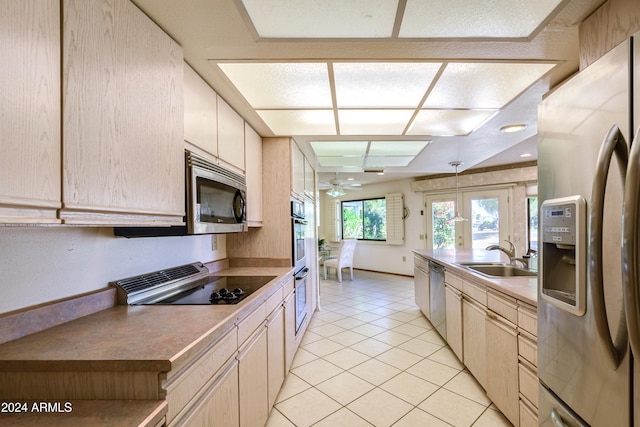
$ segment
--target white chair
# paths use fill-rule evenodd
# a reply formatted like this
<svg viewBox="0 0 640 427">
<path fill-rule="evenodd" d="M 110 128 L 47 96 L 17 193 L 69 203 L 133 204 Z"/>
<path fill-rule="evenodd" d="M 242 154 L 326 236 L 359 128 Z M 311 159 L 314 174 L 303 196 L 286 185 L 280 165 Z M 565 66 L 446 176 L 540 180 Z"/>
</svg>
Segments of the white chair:
<svg viewBox="0 0 640 427">
<path fill-rule="evenodd" d="M 351 280 L 353 280 L 353 261 L 355 249 L 357 243 L 357 239 L 343 239 L 341 242 L 338 254 L 336 258 L 330 259 L 324 261 L 324 279 L 327 280 L 327 268 L 335 268 L 337 271 L 338 282 L 342 282 L 342 268 L 349 268 Z"/>
</svg>

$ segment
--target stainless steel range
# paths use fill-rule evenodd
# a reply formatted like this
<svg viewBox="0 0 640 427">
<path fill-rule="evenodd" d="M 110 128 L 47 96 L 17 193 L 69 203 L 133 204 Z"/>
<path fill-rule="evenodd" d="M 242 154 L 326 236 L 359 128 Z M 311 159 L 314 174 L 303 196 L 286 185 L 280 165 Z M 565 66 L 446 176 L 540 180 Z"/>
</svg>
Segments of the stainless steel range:
<svg viewBox="0 0 640 427">
<path fill-rule="evenodd" d="M 157 304 L 162 305 L 198 305 L 221 304 L 236 304 L 275 278 L 277 276 L 230 276 L 216 275 L 210 276 L 208 270 L 201 262 L 194 263 L 110 282 L 110 284 L 117 288 L 118 302 L 122 304 L 145 305 Z"/>
</svg>

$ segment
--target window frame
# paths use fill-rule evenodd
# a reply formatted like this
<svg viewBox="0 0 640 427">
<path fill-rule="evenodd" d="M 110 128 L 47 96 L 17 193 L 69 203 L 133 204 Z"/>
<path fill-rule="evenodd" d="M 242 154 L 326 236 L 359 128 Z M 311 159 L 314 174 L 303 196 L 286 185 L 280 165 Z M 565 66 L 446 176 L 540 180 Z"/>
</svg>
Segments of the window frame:
<svg viewBox="0 0 640 427">
<path fill-rule="evenodd" d="M 382 242 L 386 242 L 387 238 L 386 221 L 387 221 L 386 214 L 386 199 L 385 195 L 380 197 L 372 197 L 359 199 L 345 200 L 340 200 L 340 214 L 341 234 L 342 238 L 355 238 L 350 236 L 349 237 L 345 236 L 345 232 L 344 227 L 345 223 L 344 218 L 344 204 L 358 202 L 362 203 L 363 214 L 362 219 L 362 227 L 363 233 L 362 238 L 356 237 L 357 241 Z M 365 238 L 364 228 L 365 224 L 364 223 L 365 218 L 364 211 L 364 205 L 366 201 L 371 201 L 373 200 L 380 200 L 384 202 L 384 206 L 385 216 L 384 220 L 385 228 L 384 232 L 385 238 L 381 239 Z"/>
</svg>

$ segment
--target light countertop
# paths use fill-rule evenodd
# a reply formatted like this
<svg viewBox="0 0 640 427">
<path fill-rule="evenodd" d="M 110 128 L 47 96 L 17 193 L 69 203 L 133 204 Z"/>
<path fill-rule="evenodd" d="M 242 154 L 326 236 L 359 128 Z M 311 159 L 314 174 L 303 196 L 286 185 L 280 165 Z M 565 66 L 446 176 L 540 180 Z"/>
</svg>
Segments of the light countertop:
<svg viewBox="0 0 640 427">
<path fill-rule="evenodd" d="M 445 266 L 445 268 L 461 276 L 483 284 L 488 287 L 496 290 L 537 307 L 537 277 L 527 276 L 505 277 L 489 277 L 460 266 L 455 263 L 464 262 L 500 262 L 509 263 L 508 257 L 500 251 L 489 251 L 482 249 L 442 249 L 438 250 L 413 250 L 414 254 L 433 261 Z"/>
</svg>

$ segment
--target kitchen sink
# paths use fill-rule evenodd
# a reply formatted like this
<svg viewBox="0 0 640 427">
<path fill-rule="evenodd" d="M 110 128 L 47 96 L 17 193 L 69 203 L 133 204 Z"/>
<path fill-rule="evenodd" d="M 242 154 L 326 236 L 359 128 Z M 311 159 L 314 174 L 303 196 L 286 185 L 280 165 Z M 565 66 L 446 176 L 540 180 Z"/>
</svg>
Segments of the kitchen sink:
<svg viewBox="0 0 640 427">
<path fill-rule="evenodd" d="M 475 271 L 488 276 L 501 277 L 526 276 L 533 277 L 537 276 L 537 273 L 533 271 L 523 269 L 512 265 L 500 264 L 495 264 L 491 265 L 487 264 L 479 264 L 475 265 L 468 265 L 467 268 L 473 271 Z"/>
<path fill-rule="evenodd" d="M 509 265 L 501 262 L 458 262 L 454 264 L 456 264 L 463 267 L 467 267 L 486 266 L 507 266 Z"/>
</svg>

